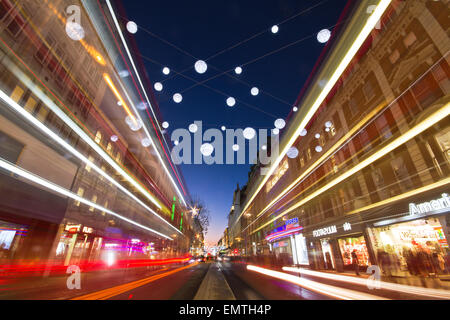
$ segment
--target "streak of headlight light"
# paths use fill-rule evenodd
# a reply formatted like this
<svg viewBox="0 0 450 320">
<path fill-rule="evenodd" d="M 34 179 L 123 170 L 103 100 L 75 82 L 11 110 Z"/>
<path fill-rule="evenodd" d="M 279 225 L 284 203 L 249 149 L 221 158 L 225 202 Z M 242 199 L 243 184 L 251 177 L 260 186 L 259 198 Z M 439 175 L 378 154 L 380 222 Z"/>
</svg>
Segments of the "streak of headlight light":
<svg viewBox="0 0 450 320">
<path fill-rule="evenodd" d="M 269 171 L 245 205 L 239 218 L 241 217 L 258 193 L 273 173 L 289 149 L 297 139 L 300 133 L 306 126 L 312 117 L 323 102 L 328 94 L 334 86 L 366 39 L 377 23 L 391 2 L 393 0 L 381 0 L 372 14 L 368 19 L 365 25 L 355 40 L 326 85 L 323 89 L 318 97 L 313 104 L 293 135 L 290 138 L 286 146 L 279 155 L 276 160 L 272 165 Z M 238 218 L 235 223 L 239 220 Z"/>
<path fill-rule="evenodd" d="M 119 166 L 81 129 L 56 105 L 18 68 L 6 57 L 4 56 L 5 64 L 11 71 L 14 74 L 42 101 L 65 123 L 73 130 L 105 160 L 115 169 L 128 181 L 138 189 L 139 191 L 159 208 L 162 208 L 157 201 Z M 171 225 L 158 215 L 154 213 L 156 215 L 167 224 Z M 182 232 L 172 226 L 178 233 L 182 234 Z"/>
<path fill-rule="evenodd" d="M 113 19 L 115 25 L 120 37 L 129 58 L 134 70 L 140 85 L 142 89 L 148 104 L 151 110 L 156 123 L 160 131 L 162 131 L 156 116 L 150 102 L 141 80 L 138 72 L 134 63 L 134 61 L 124 38 L 120 27 L 113 9 L 111 5 L 109 0 L 106 0 L 107 5 Z M 184 198 L 178 187 L 176 183 L 173 179 L 171 174 L 165 165 L 163 160 L 150 134 L 145 130 L 152 143 L 158 157 L 169 178 L 174 186 L 184 205 L 186 205 Z M 136 115 L 140 118 L 139 114 Z M 145 129 L 145 124 L 144 127 Z"/>
<path fill-rule="evenodd" d="M 45 179 L 16 166 L 6 161 L 2 158 L 0 158 L 0 168 L 2 168 L 26 179 L 42 186 L 48 189 L 70 198 L 107 213 L 120 219 L 165 238 L 170 240 L 174 240 L 172 238 L 159 232 L 136 222 L 120 215 L 112 211 L 97 204 L 79 196 L 64 188 Z"/>
<path fill-rule="evenodd" d="M 122 97 L 115 86 L 110 77 L 108 74 L 104 73 L 103 76 L 104 79 L 107 84 L 116 97 L 121 103 L 121 105 L 125 111 L 133 120 L 135 124 L 137 123 L 135 117 L 135 116 L 131 111 L 126 103 L 123 99 Z"/>
<path fill-rule="evenodd" d="M 450 103 L 447 103 L 440 109 L 393 141 L 353 167 L 352 168 L 336 178 L 332 180 L 324 186 L 315 191 L 301 200 L 291 207 L 253 231 L 252 234 L 263 228 L 272 222 L 301 206 L 315 197 L 326 191 L 374 162 L 408 141 L 421 133 L 446 117 L 450 114 Z"/>
<path fill-rule="evenodd" d="M 427 288 L 391 283 L 383 281 L 377 281 L 381 289 L 401 292 L 429 297 L 446 299 L 450 299 L 450 292 L 446 290 Z M 368 279 L 357 278 L 352 276 L 346 276 L 333 274 L 314 271 L 306 269 L 289 267 L 283 267 L 283 271 L 295 272 L 308 275 L 322 278 L 332 280 L 356 284 L 359 285 L 367 286 L 369 282 Z"/>
<path fill-rule="evenodd" d="M 93 168 L 97 172 L 134 200 L 151 213 L 160 219 L 165 223 L 178 232 L 180 232 L 179 230 L 160 216 L 143 202 L 124 187 L 97 166 L 74 148 L 60 137 L 52 131 L 23 108 L 14 101 L 1 90 L 0 91 L 0 98 L 6 102 L 11 108 L 21 115 L 30 122 L 71 153 L 86 164 Z"/>
<path fill-rule="evenodd" d="M 341 288 L 313 281 L 298 277 L 293 275 L 267 269 L 250 265 L 247 265 L 247 269 L 253 271 L 298 285 L 306 289 L 331 297 L 344 300 L 388 300 L 388 299 L 381 297 L 343 288 Z"/>
</svg>

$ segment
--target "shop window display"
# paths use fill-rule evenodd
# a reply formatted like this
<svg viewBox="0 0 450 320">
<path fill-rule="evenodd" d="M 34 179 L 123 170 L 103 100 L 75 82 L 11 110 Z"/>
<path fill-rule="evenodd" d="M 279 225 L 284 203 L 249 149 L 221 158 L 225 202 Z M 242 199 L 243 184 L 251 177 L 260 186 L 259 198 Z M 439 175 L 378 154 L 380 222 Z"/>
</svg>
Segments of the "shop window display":
<svg viewBox="0 0 450 320">
<path fill-rule="evenodd" d="M 352 253 L 355 249 L 358 260 L 359 266 L 366 267 L 369 265 L 369 257 L 367 248 L 365 240 L 363 236 L 358 237 L 350 237 L 338 239 L 339 247 L 343 258 L 344 266 L 348 266 L 352 265 Z"/>
<path fill-rule="evenodd" d="M 410 276 L 425 276 L 423 277 L 445 274 L 448 267 L 445 261 L 446 257 L 449 253 L 448 243 L 441 224 L 437 218 L 430 219 L 421 219 L 409 222 L 373 229 L 374 246 L 380 266 L 386 275 Z"/>
</svg>

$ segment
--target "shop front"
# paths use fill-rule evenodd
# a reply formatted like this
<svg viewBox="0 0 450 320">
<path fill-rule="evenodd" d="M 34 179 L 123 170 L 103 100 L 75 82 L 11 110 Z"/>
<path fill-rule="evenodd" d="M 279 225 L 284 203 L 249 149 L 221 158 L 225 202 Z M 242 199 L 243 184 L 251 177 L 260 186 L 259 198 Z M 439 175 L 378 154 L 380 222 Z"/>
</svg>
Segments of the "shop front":
<svg viewBox="0 0 450 320">
<path fill-rule="evenodd" d="M 320 269 L 335 270 L 341 272 L 345 270 L 355 270 L 357 264 L 359 272 L 365 272 L 370 263 L 369 251 L 367 244 L 367 239 L 364 233 L 364 226 L 359 216 L 352 216 L 351 219 L 337 221 L 323 226 L 317 226 L 314 228 L 309 228 L 309 232 L 305 232 L 307 242 L 309 246 L 309 256 L 311 269 Z"/>
<path fill-rule="evenodd" d="M 278 261 L 282 261 L 281 263 L 285 265 L 307 265 L 309 264 L 307 252 L 306 241 L 302 233 L 303 227 L 299 226 L 298 218 L 294 218 L 287 220 L 284 225 L 274 230 L 265 238 L 269 245 L 271 251 L 275 256 Z"/>
<path fill-rule="evenodd" d="M 448 241 L 448 228 L 450 217 L 450 198 L 444 193 L 439 197 L 419 203 L 408 203 L 409 211 L 399 218 L 387 219 L 375 222 L 369 230 L 370 239 L 380 267 L 385 275 L 403 277 L 413 276 L 430 277 L 438 277 L 447 274 L 450 270 L 448 263 L 450 253 Z"/>
</svg>

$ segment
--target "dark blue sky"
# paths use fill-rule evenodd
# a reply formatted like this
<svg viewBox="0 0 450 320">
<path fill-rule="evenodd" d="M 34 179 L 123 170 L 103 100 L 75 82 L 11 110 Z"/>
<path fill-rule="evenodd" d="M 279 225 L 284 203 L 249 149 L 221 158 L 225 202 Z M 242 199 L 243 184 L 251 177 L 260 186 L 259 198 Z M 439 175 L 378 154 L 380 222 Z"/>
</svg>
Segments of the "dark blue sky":
<svg viewBox="0 0 450 320">
<path fill-rule="evenodd" d="M 276 118 L 286 118 L 323 48 L 323 44 L 318 43 L 315 36 L 321 29 L 334 26 L 348 0 L 239 0 L 153 1 L 127 0 L 122 2 L 128 18 L 153 34 L 140 30 L 134 35 L 141 54 L 155 61 L 144 60 L 151 83 L 163 82 L 164 91 L 155 93 L 164 120 L 170 123 L 169 133 L 175 128 L 186 128 L 195 120 L 203 121 L 204 131 L 208 128 L 220 128 L 223 124 L 228 128 L 273 128 Z M 231 207 L 233 192 L 238 182 L 242 187 L 246 182 L 250 165 L 182 165 L 181 170 L 191 195 L 200 197 L 207 205 L 211 213 L 210 229 L 206 239 L 211 243 L 219 240 L 227 224 L 227 215 Z M 190 87 L 195 83 L 180 76 L 173 77 L 173 72 L 168 77 L 162 74 L 160 64 L 168 66 L 172 70 L 177 72 L 193 67 L 184 74 L 200 82 L 219 73 L 214 67 L 223 71 L 233 69 L 239 65 L 260 57 L 279 48 L 311 35 L 314 36 L 243 67 L 243 72 L 238 77 L 233 71 L 229 74 L 240 79 L 279 99 L 261 93 L 255 97 L 250 95 L 250 87 L 224 75 L 204 84 L 236 98 L 237 102 L 232 109 L 224 103 L 227 97 L 202 86 L 197 86 L 183 93 L 183 101 L 179 105 L 173 102 L 172 95 Z M 208 61 L 208 71 L 201 75 L 195 72 L 193 66 L 196 60 L 187 53 L 199 59 L 205 59 L 266 29 L 266 31 L 257 37 Z M 279 31 L 276 35 L 269 32 L 272 26 L 316 4 L 320 4 L 308 12 L 279 25 Z M 263 110 L 270 115 L 245 106 L 242 101 Z M 186 52 L 184 54 L 160 39 L 168 41 Z"/>
</svg>

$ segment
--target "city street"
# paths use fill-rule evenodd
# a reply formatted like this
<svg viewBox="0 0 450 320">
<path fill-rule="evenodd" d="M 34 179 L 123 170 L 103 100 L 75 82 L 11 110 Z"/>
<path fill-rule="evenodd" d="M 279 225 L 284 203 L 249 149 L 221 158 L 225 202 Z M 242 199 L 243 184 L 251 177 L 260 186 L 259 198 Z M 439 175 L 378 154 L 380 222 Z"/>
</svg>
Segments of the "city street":
<svg viewBox="0 0 450 320">
<path fill-rule="evenodd" d="M 32 288 L 22 284 L 0 286 L 0 299 L 19 299 L 92 300 L 316 300 L 353 299 L 372 300 L 395 299 L 401 300 L 420 299 L 450 299 L 448 292 L 440 290 L 441 297 L 433 296 L 437 291 L 422 289 L 424 293 L 419 295 L 410 293 L 383 289 L 369 289 L 366 285 L 367 276 L 362 276 L 357 280 L 364 280 L 360 286 L 340 281 L 325 279 L 315 276 L 301 276 L 308 283 L 299 285 L 289 281 L 247 269 L 247 265 L 237 262 L 219 261 L 221 262 L 197 262 L 181 266 L 167 266 L 155 271 L 132 270 L 89 273 L 83 274 L 81 278 L 81 289 L 67 289 L 66 283 L 67 277 L 50 277 L 45 280 L 40 279 L 28 280 L 28 285 L 34 282 Z M 299 276 L 295 273 L 282 272 L 282 274 Z M 357 278 L 352 275 L 346 274 L 347 279 Z"/>
</svg>

